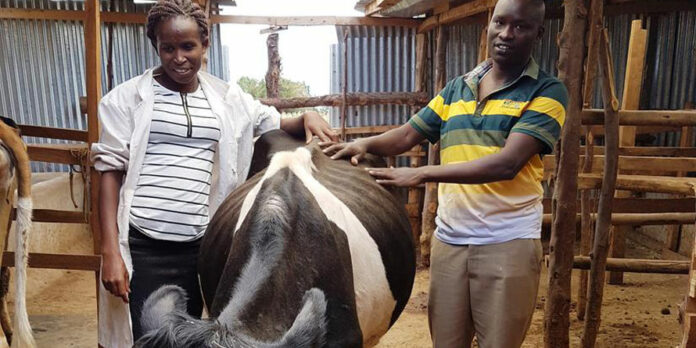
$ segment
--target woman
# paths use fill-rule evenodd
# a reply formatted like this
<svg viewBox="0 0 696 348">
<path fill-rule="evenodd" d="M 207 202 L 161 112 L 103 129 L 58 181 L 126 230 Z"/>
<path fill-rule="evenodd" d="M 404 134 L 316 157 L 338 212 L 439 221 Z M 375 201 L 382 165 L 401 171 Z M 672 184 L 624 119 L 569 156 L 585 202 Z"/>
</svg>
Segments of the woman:
<svg viewBox="0 0 696 348">
<path fill-rule="evenodd" d="M 208 46 L 208 25 L 205 13 L 189 0 L 160 0 L 148 13 L 147 34 L 161 59 L 161 65 L 116 87 L 101 99 L 99 113 L 102 129 L 100 141 L 92 147 L 95 168 L 102 173 L 100 185 L 100 214 L 102 234 L 102 284 L 100 296 L 99 341 L 105 348 L 128 347 L 143 334 L 140 330 L 140 308 L 150 293 L 165 284 L 176 284 L 183 287 L 191 297 L 188 310 L 191 315 L 201 316 L 202 304 L 196 270 L 196 262 L 199 242 L 210 218 L 223 199 L 246 178 L 251 159 L 253 137 L 278 127 L 294 135 L 305 135 L 308 141 L 315 135 L 324 140 L 335 140 L 336 136 L 326 122 L 315 112 L 309 112 L 297 118 L 282 120 L 274 108 L 264 106 L 233 84 L 228 84 L 200 70 L 202 60 Z"/>
</svg>

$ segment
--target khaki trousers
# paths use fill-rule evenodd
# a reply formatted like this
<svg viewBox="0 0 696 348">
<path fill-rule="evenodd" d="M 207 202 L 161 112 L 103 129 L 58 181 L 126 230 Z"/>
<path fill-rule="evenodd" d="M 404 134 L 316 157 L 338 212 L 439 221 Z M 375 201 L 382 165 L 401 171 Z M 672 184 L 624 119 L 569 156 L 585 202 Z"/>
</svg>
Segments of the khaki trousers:
<svg viewBox="0 0 696 348">
<path fill-rule="evenodd" d="M 542 259 L 542 248 L 539 239 L 520 239 L 497 244 L 485 245 L 450 245 L 433 238 L 430 273 L 429 324 L 434 348 L 469 348 L 475 334 L 480 348 L 520 348 L 530 324 L 535 307 Z"/>
</svg>

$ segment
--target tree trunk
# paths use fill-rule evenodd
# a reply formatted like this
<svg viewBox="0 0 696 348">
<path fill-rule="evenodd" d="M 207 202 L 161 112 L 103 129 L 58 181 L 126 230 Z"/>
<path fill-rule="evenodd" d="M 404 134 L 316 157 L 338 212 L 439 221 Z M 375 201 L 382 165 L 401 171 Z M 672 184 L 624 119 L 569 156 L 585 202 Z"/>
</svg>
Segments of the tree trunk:
<svg viewBox="0 0 696 348">
<path fill-rule="evenodd" d="M 279 83 L 281 71 L 281 59 L 278 50 L 278 42 L 279 36 L 276 32 L 268 35 L 267 41 L 268 57 L 268 69 L 265 77 L 267 94 L 267 98 L 279 98 Z"/>
</svg>

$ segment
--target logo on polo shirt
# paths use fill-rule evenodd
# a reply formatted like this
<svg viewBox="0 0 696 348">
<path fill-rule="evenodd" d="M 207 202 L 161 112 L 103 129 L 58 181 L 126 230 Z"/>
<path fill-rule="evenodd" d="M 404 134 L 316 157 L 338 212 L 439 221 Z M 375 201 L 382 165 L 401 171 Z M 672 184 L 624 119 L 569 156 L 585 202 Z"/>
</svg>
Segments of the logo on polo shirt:
<svg viewBox="0 0 696 348">
<path fill-rule="evenodd" d="M 524 103 L 525 102 L 516 101 L 508 99 L 505 99 L 502 104 L 501 107 L 505 108 L 518 110 L 521 109 Z"/>
</svg>

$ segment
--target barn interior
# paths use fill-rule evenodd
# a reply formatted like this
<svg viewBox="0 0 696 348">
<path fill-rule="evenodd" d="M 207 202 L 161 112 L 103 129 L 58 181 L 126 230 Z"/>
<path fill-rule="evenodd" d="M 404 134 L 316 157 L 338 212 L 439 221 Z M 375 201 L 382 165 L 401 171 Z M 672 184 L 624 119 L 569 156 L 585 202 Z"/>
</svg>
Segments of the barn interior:
<svg viewBox="0 0 696 348">
<path fill-rule="evenodd" d="M 696 282 L 695 275 L 696 169 L 696 34 L 696 2 L 688 0 L 546 0 L 545 34 L 532 53 L 541 68 L 563 80 L 571 97 L 561 139 L 552 155 L 544 156 L 544 242 L 546 258 L 534 318 L 524 347 L 604 346 L 625 347 L 696 347 Z M 96 347 L 97 307 L 95 286 L 99 272 L 98 174 L 90 162 L 90 145 L 99 139 L 97 112 L 100 97 L 119 84 L 160 62 L 145 36 L 145 18 L 152 1 L 124 0 L 0 0 L 0 39 L 4 48 L 0 54 L 0 114 L 16 120 L 32 161 L 35 234 L 31 236 L 28 295 L 28 312 L 39 347 Z M 299 108 L 326 107 L 328 120 L 344 140 L 379 134 L 403 124 L 453 78 L 467 72 L 488 56 L 485 33 L 497 0 L 359 0 L 353 5 L 362 17 L 312 16 L 277 17 L 232 15 L 230 9 L 244 4 L 233 0 L 195 0 L 209 13 L 211 36 L 205 70 L 218 77 L 230 80 L 229 50 L 220 31 L 228 24 L 264 25 L 269 59 L 264 103 L 290 113 Z M 401 199 L 410 218 L 419 266 L 412 298 L 405 312 L 377 347 L 430 347 L 426 309 L 429 253 L 437 204 L 437 185 L 430 184 L 402 191 Z M 283 57 L 277 51 L 285 29 L 298 26 L 335 26 L 336 43 L 331 49 L 330 91 L 328 95 L 280 98 L 278 87 Z M 393 166 L 418 166 L 438 163 L 438 145 L 423 143 L 403 154 L 386 160 Z M 12 267 L 14 235 L 10 233 L 2 267 Z M 2 209 L 12 209 L 10 199 Z"/>
</svg>

